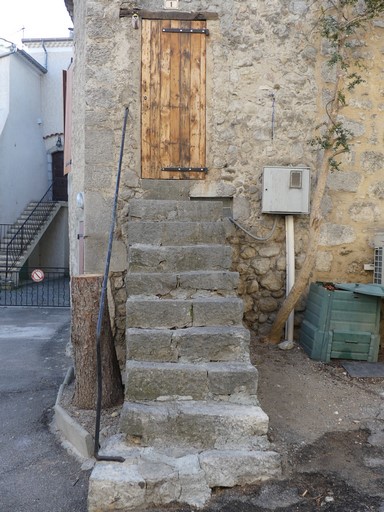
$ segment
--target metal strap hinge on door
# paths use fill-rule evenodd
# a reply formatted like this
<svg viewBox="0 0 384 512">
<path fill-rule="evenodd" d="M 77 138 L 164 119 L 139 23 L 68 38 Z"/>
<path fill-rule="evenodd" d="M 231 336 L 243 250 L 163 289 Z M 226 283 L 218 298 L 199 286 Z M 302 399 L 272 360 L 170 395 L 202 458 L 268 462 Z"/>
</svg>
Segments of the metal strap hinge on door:
<svg viewBox="0 0 384 512">
<path fill-rule="evenodd" d="M 162 32 L 169 33 L 178 33 L 197 34 L 203 34 L 207 36 L 209 35 L 209 29 L 203 28 L 204 29 L 199 29 L 179 28 L 164 28 L 163 27 Z"/>
<path fill-rule="evenodd" d="M 209 168 L 205 167 L 178 167 L 174 166 L 172 167 L 163 167 L 162 166 L 161 171 L 168 172 L 202 172 L 207 173 Z"/>
</svg>

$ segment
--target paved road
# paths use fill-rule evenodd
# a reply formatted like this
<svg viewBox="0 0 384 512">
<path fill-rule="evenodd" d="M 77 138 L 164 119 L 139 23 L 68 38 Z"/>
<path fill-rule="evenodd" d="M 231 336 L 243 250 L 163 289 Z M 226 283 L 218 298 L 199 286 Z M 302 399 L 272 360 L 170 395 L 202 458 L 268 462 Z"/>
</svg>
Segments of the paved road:
<svg viewBox="0 0 384 512">
<path fill-rule="evenodd" d="M 0 512 L 87 512 L 86 499 L 89 474 L 81 470 L 80 464 L 62 448 L 56 437 L 49 430 L 58 389 L 63 380 L 70 362 L 64 353 L 69 337 L 70 313 L 68 308 L 44 308 L 0 307 L 0 508 Z"/>
</svg>

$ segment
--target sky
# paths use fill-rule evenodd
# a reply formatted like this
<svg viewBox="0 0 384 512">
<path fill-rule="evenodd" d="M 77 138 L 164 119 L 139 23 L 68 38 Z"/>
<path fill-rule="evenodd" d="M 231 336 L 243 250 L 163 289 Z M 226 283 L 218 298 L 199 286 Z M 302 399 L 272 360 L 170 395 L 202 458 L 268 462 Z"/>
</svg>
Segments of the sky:
<svg viewBox="0 0 384 512">
<path fill-rule="evenodd" d="M 65 6 L 64 0 L 0 0 L 1 9 L 0 24 L 0 38 L 6 39 L 16 44 L 21 48 L 21 38 L 35 38 L 68 37 L 69 33 L 69 28 L 73 26 Z"/>
</svg>

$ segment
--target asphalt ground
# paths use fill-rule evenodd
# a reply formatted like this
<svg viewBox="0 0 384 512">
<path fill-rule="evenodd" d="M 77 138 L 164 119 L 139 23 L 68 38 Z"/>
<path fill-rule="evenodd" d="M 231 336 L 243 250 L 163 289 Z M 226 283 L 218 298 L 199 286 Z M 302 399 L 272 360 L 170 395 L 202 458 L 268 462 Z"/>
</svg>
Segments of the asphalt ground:
<svg viewBox="0 0 384 512">
<path fill-rule="evenodd" d="M 56 397 L 60 385 L 63 381 L 71 361 L 64 352 L 69 339 L 70 321 L 70 308 L 0 307 L 0 508 L 0 512 L 86 512 L 89 473 L 81 470 L 81 463 L 65 450 L 50 429 Z"/>
</svg>

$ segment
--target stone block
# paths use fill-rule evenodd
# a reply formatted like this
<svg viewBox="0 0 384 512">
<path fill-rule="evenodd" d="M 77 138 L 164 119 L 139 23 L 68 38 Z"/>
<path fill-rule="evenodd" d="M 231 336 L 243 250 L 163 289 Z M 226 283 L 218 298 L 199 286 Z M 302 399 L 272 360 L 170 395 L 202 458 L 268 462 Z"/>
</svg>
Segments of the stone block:
<svg viewBox="0 0 384 512">
<path fill-rule="evenodd" d="M 176 290 L 204 290 L 226 292 L 232 292 L 237 288 L 239 281 L 239 276 L 237 272 L 223 271 L 190 271 L 192 272 L 167 273 L 158 272 L 154 273 L 144 272 L 129 273 L 126 278 L 127 286 L 127 292 L 129 296 L 137 295 L 148 296 L 165 296 Z"/>
<path fill-rule="evenodd" d="M 357 192 L 357 191 L 362 180 L 362 174 L 355 172 L 346 172 L 338 171 L 330 174 L 327 179 L 327 184 L 330 190 L 338 191 L 353 192 Z"/>
<path fill-rule="evenodd" d="M 197 299 L 193 301 L 193 326 L 197 326 L 232 325 L 241 325 L 243 316 L 243 301 L 238 298 L 209 298 L 205 299 Z"/>
<path fill-rule="evenodd" d="M 220 220 L 222 216 L 222 203 L 217 201 L 188 201 L 156 200 L 146 199 L 144 200 L 137 199 L 130 202 L 130 211 L 129 216 L 131 220 L 144 220 L 163 221 L 167 220 L 182 221 L 213 221 Z"/>
<path fill-rule="evenodd" d="M 209 394 L 209 390 L 207 374 L 207 370 L 204 366 L 200 365 L 169 363 L 155 363 L 147 362 L 127 361 L 126 370 L 126 379 L 125 394 L 127 399 L 142 400 L 153 400 L 163 397 L 187 397 L 199 400 L 203 400 L 207 398 Z"/>
<path fill-rule="evenodd" d="M 208 371 L 209 390 L 215 395 L 222 395 L 227 396 L 238 393 L 247 395 L 256 396 L 257 390 L 258 373 L 255 367 L 250 364 L 237 363 L 225 364 L 225 372 L 218 366 L 212 366 Z"/>
<path fill-rule="evenodd" d="M 132 328 L 126 330 L 127 350 L 127 359 L 150 361 L 178 362 L 178 351 L 172 338 L 175 331 L 168 329 L 140 329 Z M 182 332 L 189 329 L 181 329 Z"/>
<path fill-rule="evenodd" d="M 127 296 L 144 295 L 148 296 L 153 295 L 166 295 L 176 288 L 178 282 L 176 273 L 144 273 L 139 272 L 135 273 L 128 273 L 126 277 Z"/>
<path fill-rule="evenodd" d="M 145 222 L 136 222 L 132 221 L 128 223 L 128 243 L 131 244 L 169 245 L 173 246 L 178 245 L 209 244 L 219 244 L 225 242 L 225 229 L 223 224 L 219 222 L 181 222 L 177 221 Z"/>
<path fill-rule="evenodd" d="M 326 223 L 321 228 L 319 240 L 319 245 L 324 246 L 333 246 L 353 243 L 356 239 L 356 233 L 354 229 L 349 226 L 345 225 Z"/>
<path fill-rule="evenodd" d="M 237 272 L 223 271 L 201 271 L 203 272 L 195 271 L 178 274 L 178 283 L 181 288 L 196 289 L 196 290 L 231 291 L 237 288 L 239 281 L 239 276 Z"/>
<path fill-rule="evenodd" d="M 88 512 L 100 512 L 100 510 L 116 510 L 116 502 L 127 511 L 134 511 L 141 508 L 145 502 L 146 484 L 144 480 L 135 466 L 123 464 L 109 463 L 104 462 L 96 464 L 89 479 Z"/>
<path fill-rule="evenodd" d="M 126 322 L 127 328 L 183 328 L 192 326 L 192 302 L 188 301 L 149 299 L 130 297 L 127 301 L 127 310 Z"/>
<path fill-rule="evenodd" d="M 129 256 L 129 272 L 171 272 L 201 270 L 229 270 L 232 262 L 231 257 L 231 249 L 229 246 L 215 245 L 205 245 L 173 247 L 152 246 L 137 244 L 130 247 L 128 252 Z"/>
<path fill-rule="evenodd" d="M 249 346 L 250 334 L 248 330 L 241 327 L 204 327 L 202 328 L 194 328 L 182 329 L 173 331 L 172 337 L 172 341 L 179 358 L 179 362 L 195 362 L 226 361 L 249 361 Z"/>
<path fill-rule="evenodd" d="M 257 371 L 252 365 L 245 363 L 204 363 L 200 364 L 136 361 L 128 360 L 126 366 L 126 380 L 125 393 L 127 399 L 141 400 L 172 399 L 177 398 L 198 400 L 221 399 L 229 400 L 232 395 L 236 396 L 241 395 L 244 402 L 252 403 L 256 394 L 257 386 Z"/>
<path fill-rule="evenodd" d="M 276 452 L 270 451 L 218 451 L 217 450 L 200 453 L 200 463 L 206 474 L 207 482 L 210 487 L 232 487 L 238 485 L 242 485 L 251 484 L 280 476 L 281 472 L 280 461 L 280 457 Z"/>
<path fill-rule="evenodd" d="M 221 402 L 214 402 L 176 401 L 174 402 L 148 402 L 144 403 L 126 402 L 123 407 L 120 423 L 120 430 L 126 434 L 128 438 L 140 438 L 143 445 L 147 445 L 164 448 L 169 447 L 192 447 L 196 449 L 204 449 L 232 447 L 251 449 L 254 444 L 267 445 L 265 437 L 268 429 L 268 417 L 259 406 L 251 405 L 243 405 Z"/>
</svg>

